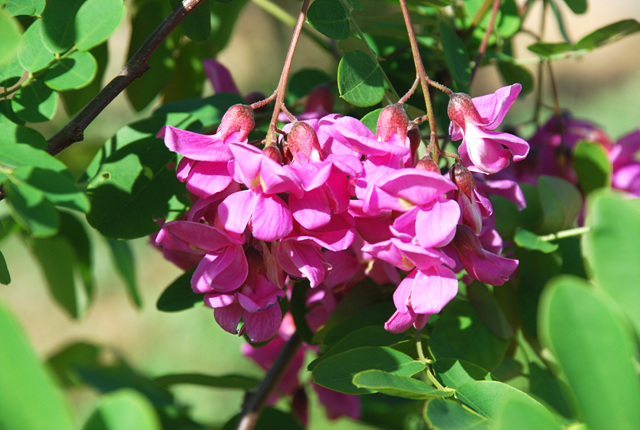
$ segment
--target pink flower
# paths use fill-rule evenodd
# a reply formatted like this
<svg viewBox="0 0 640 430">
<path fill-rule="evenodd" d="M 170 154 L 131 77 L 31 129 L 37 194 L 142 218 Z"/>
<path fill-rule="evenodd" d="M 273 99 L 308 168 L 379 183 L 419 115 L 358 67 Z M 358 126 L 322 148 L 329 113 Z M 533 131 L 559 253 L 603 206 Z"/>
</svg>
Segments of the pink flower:
<svg viewBox="0 0 640 430">
<path fill-rule="evenodd" d="M 459 148 L 459 153 L 463 163 L 470 170 L 486 174 L 497 173 L 508 165 L 512 155 L 515 162 L 524 159 L 529 152 L 529 144 L 521 138 L 511 134 L 492 131 L 500 125 L 508 110 L 515 100 L 521 89 L 520 83 L 498 89 L 495 93 L 471 99 L 469 95 L 462 93 L 455 93 L 451 96 L 448 108 L 448 112 L 451 122 L 449 130 L 452 140 L 464 139 Z"/>
<path fill-rule="evenodd" d="M 511 276 L 518 266 L 518 261 L 500 256 L 486 250 L 476 234 L 467 225 L 458 225 L 456 235 L 452 242 L 462 265 L 469 275 L 475 279 L 494 286 L 498 286 L 504 284 Z M 495 235 L 491 235 L 490 239 L 495 239 Z"/>
<path fill-rule="evenodd" d="M 620 138 L 611 149 L 609 156 L 613 166 L 612 183 L 613 187 L 630 193 L 636 196 L 640 197 L 640 162 L 637 158 L 637 155 L 640 151 L 640 130 L 637 130 Z"/>
</svg>

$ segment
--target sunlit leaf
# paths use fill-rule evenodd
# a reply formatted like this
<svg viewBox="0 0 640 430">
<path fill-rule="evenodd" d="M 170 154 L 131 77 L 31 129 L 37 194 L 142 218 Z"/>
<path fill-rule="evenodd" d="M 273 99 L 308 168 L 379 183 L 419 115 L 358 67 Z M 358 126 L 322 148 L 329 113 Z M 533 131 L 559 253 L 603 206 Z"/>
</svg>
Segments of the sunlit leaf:
<svg viewBox="0 0 640 430">
<path fill-rule="evenodd" d="M 18 91 L 11 100 L 12 109 L 19 118 L 27 122 L 43 122 L 48 121 L 52 118 L 56 111 L 58 99 L 57 94 L 50 89 L 41 81 L 36 81 Z"/>
<path fill-rule="evenodd" d="M 580 187 L 585 195 L 587 195 L 596 189 L 611 186 L 612 165 L 606 150 L 601 145 L 591 142 L 579 141 L 574 150 L 574 168 L 578 177 Z"/>
<path fill-rule="evenodd" d="M 539 236 L 532 232 L 528 230 L 521 228 L 517 228 L 514 236 L 514 240 L 517 245 L 526 249 L 531 250 L 539 251 L 544 253 L 548 253 L 556 251 L 558 249 L 558 245 L 554 243 L 547 241 L 541 240 Z"/>
<path fill-rule="evenodd" d="M 151 403 L 135 390 L 129 389 L 124 389 L 103 396 L 100 398 L 97 409 L 93 412 L 83 427 L 83 430 L 161 430 L 162 427 L 159 419 Z"/>
<path fill-rule="evenodd" d="M 447 65 L 456 85 L 456 90 L 466 92 L 470 83 L 471 71 L 469 55 L 465 46 L 461 39 L 449 25 L 442 20 L 439 25 L 439 29 L 443 48 Z"/>
<path fill-rule="evenodd" d="M 429 401 L 425 410 L 425 414 L 426 418 L 433 428 L 437 430 L 484 430 L 488 428 L 488 419 L 476 413 L 465 406 L 453 400 L 441 398 Z"/>
<path fill-rule="evenodd" d="M 13 57 L 18 49 L 21 40 L 22 32 L 18 23 L 7 10 L 0 10 L 0 39 L 2 42 L 0 45 L 0 64 L 4 61 L 6 61 Z"/>
<path fill-rule="evenodd" d="M 85 0 L 78 10 L 75 20 L 75 45 L 78 50 L 83 51 L 87 51 L 107 40 L 115 31 L 119 26 L 124 18 L 126 10 L 124 5 L 123 0 Z"/>
<path fill-rule="evenodd" d="M 32 16 L 41 14 L 45 7 L 46 0 L 8 0 L 5 7 L 8 12 L 15 16 L 21 15 L 25 15 Z"/>
<path fill-rule="evenodd" d="M 548 285 L 540 304 L 540 334 L 543 345 L 550 349 L 564 373 L 585 423 L 591 429 L 631 429 L 640 428 L 640 409 L 635 407 L 640 401 L 640 383 L 634 361 L 637 356 L 637 347 L 635 337 L 621 318 L 619 307 L 601 290 L 596 289 L 580 278 L 566 276 L 556 278 Z M 628 279 L 623 282 L 633 282 Z"/>
<path fill-rule="evenodd" d="M 0 355 L 0 409 L 1 424 L 7 429 L 34 430 L 70 430 L 74 428 L 69 407 L 66 403 L 64 394 L 59 390 L 36 354 L 30 345 L 27 337 L 15 318 L 0 300 L 0 333 L 2 333 L 2 351 Z"/>
<path fill-rule="evenodd" d="M 440 359 L 433 364 L 433 368 L 439 381 L 446 386 L 452 388 L 456 388 L 467 383 L 477 380 L 493 380 L 491 373 L 475 364 L 465 360 L 455 359 Z"/>
<path fill-rule="evenodd" d="M 23 36 L 17 53 L 18 59 L 22 67 L 26 70 L 32 72 L 38 71 L 46 67 L 53 61 L 55 57 L 44 45 L 42 39 L 42 32 L 43 30 L 42 19 L 37 19 L 28 27 Z"/>
<path fill-rule="evenodd" d="M 30 232 L 35 237 L 47 237 L 56 233 L 59 226 L 59 215 L 52 203 L 45 198 L 42 192 L 26 184 L 19 186 L 19 187 L 10 182 L 4 183 L 4 189 L 9 210 L 14 219 L 26 230 Z"/>
<path fill-rule="evenodd" d="M 365 107 L 372 106 L 380 102 L 384 96 L 384 82 L 382 71 L 378 68 L 373 60 L 365 53 L 361 51 L 351 51 L 345 53 L 338 66 L 338 86 L 341 97 L 349 103 L 359 107 Z"/>
<path fill-rule="evenodd" d="M 592 32 L 585 36 L 576 43 L 576 47 L 580 49 L 586 49 L 591 50 L 609 43 L 622 39 L 622 38 L 640 31 L 640 22 L 633 19 L 626 19 L 606 26 Z"/>
<path fill-rule="evenodd" d="M 49 0 L 45 9 L 42 15 L 43 29 L 42 33 L 44 45 L 52 52 L 57 53 L 61 53 L 71 48 L 74 44 L 76 33 L 76 16 L 81 6 L 87 0 Z M 90 17 L 91 22 L 98 21 L 94 17 Z"/>
<path fill-rule="evenodd" d="M 399 375 L 379 370 L 368 370 L 366 371 L 357 373 L 353 378 L 353 383 L 355 386 L 388 395 L 406 398 L 423 400 L 438 397 L 449 397 L 453 395 L 453 391 L 445 391 L 437 390 L 434 386 L 420 380 L 407 376 Z"/>
<path fill-rule="evenodd" d="M 347 39 L 350 35 L 350 23 L 341 0 L 315 0 L 308 9 L 307 19 L 310 24 L 317 30 L 326 36 L 333 39 L 340 40 Z"/>
<path fill-rule="evenodd" d="M 76 51 L 58 62 L 48 70 L 44 78 L 45 84 L 50 88 L 57 91 L 63 91 L 81 88 L 89 84 L 94 78 L 97 72 L 97 63 L 95 58 L 88 52 Z"/>
</svg>

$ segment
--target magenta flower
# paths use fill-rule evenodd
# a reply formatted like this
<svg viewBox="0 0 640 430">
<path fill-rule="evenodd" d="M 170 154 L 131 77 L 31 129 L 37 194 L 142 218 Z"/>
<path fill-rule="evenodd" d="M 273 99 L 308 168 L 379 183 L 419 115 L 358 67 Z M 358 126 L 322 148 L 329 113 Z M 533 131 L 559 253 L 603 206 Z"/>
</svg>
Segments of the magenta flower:
<svg viewBox="0 0 640 430">
<path fill-rule="evenodd" d="M 462 265 L 469 275 L 475 279 L 488 284 L 495 286 L 503 285 L 511 276 L 518 266 L 518 261 L 513 259 L 502 257 L 486 250 L 476 234 L 467 225 L 458 225 L 456 235 L 452 242 Z"/>
<path fill-rule="evenodd" d="M 640 130 L 637 130 L 620 138 L 611 149 L 609 156 L 613 166 L 612 181 L 613 187 L 630 193 L 636 196 L 640 197 L 640 162 L 637 158 L 637 155 L 640 151 Z"/>
<path fill-rule="evenodd" d="M 459 148 L 459 153 L 464 165 L 471 170 L 487 174 L 497 173 L 508 165 L 511 157 L 516 161 L 524 159 L 529 152 L 529 144 L 522 139 L 512 134 L 492 131 L 500 125 L 508 110 L 516 99 L 521 89 L 520 83 L 498 89 L 495 93 L 471 99 L 469 95 L 462 93 L 455 93 L 451 95 L 448 111 L 451 122 L 449 130 L 452 140 L 463 140 Z"/>
</svg>

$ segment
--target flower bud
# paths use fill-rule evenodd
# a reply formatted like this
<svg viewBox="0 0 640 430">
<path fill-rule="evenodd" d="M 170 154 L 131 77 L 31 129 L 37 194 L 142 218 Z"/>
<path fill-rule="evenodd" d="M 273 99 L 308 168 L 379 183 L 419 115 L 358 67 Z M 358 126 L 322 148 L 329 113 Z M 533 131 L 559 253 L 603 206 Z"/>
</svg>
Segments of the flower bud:
<svg viewBox="0 0 640 430">
<path fill-rule="evenodd" d="M 280 150 L 277 146 L 273 145 L 269 145 L 263 149 L 263 153 L 268 157 L 275 161 L 279 164 L 282 164 L 283 158 L 282 154 Z"/>
<path fill-rule="evenodd" d="M 305 106 L 305 112 L 331 112 L 334 104 L 334 96 L 329 87 L 325 84 L 321 84 L 312 89 L 308 96 Z"/>
<path fill-rule="evenodd" d="M 304 122 L 296 122 L 293 125 L 287 136 L 287 141 L 288 147 L 294 159 L 300 163 L 306 163 L 310 161 L 319 161 L 323 159 L 321 149 L 318 138 L 315 131 L 312 126 Z"/>
<path fill-rule="evenodd" d="M 407 132 L 407 137 L 409 137 L 410 147 L 412 159 L 415 159 L 419 146 L 422 140 L 422 136 L 418 127 L 415 123 L 411 123 Z"/>
<path fill-rule="evenodd" d="M 416 169 L 430 171 L 436 173 L 441 173 L 440 169 L 436 163 L 429 156 L 425 156 L 416 163 L 415 167 Z"/>
<path fill-rule="evenodd" d="M 239 132 L 238 140 L 243 141 L 247 139 L 249 134 L 253 129 L 255 125 L 253 111 L 249 106 L 237 104 L 229 108 L 222 118 L 221 123 L 217 130 L 218 133 L 223 141 L 227 139 L 232 133 Z"/>
<path fill-rule="evenodd" d="M 475 180 L 472 175 L 472 174 L 468 169 L 458 162 L 456 162 L 452 167 L 450 173 L 451 178 L 453 182 L 457 185 L 459 190 L 463 192 L 471 201 L 473 198 L 472 194 L 476 187 Z"/>
<path fill-rule="evenodd" d="M 383 142 L 388 142 L 394 134 L 398 134 L 402 143 L 406 139 L 409 125 L 409 120 L 401 104 L 396 104 L 385 107 L 380 113 L 377 124 L 376 133 L 379 140 Z"/>
<path fill-rule="evenodd" d="M 462 93 L 453 93 L 450 97 L 447 112 L 451 121 L 456 124 L 464 130 L 466 118 L 468 118 L 477 123 L 481 123 L 482 121 L 480 116 L 472 101 L 472 99 L 468 94 Z"/>
</svg>

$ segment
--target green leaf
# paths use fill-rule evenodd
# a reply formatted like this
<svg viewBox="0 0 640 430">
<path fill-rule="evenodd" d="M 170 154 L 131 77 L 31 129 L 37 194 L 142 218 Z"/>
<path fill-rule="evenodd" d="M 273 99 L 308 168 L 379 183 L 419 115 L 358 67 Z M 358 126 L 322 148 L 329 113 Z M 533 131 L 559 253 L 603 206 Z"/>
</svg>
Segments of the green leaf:
<svg viewBox="0 0 640 430">
<path fill-rule="evenodd" d="M 569 7 L 575 14 L 582 14 L 586 12 L 587 8 L 587 0 L 565 0 L 565 2 Z"/>
<path fill-rule="evenodd" d="M 338 40 L 343 40 L 349 38 L 350 34 L 350 23 L 343 5 L 340 0 L 315 0 L 308 10 L 307 19 L 310 24 L 321 33 L 330 38 Z"/>
<path fill-rule="evenodd" d="M 577 49 L 572 44 L 563 42 L 557 43 L 537 42 L 527 47 L 530 51 L 543 57 L 551 59 L 558 57 L 562 57 L 566 53 L 571 51 L 575 51 Z"/>
<path fill-rule="evenodd" d="M 53 170 L 29 166 L 19 166 L 14 169 L 12 173 L 13 180 L 18 181 L 19 185 L 27 184 L 37 189 L 52 203 L 57 206 L 68 208 L 86 213 L 89 209 L 89 203 L 86 196 L 67 175 Z"/>
<path fill-rule="evenodd" d="M 46 0 L 8 0 L 6 6 L 6 10 L 10 12 L 14 16 L 24 15 L 33 16 L 41 14 L 45 7 Z"/>
<path fill-rule="evenodd" d="M 78 50 L 82 51 L 86 51 L 106 41 L 116 30 L 120 25 L 125 15 L 126 11 L 123 0 L 85 0 L 78 10 L 75 20 L 75 45 Z"/>
<path fill-rule="evenodd" d="M 582 240 L 583 252 L 593 282 L 597 284 L 613 298 L 625 312 L 635 328 L 636 332 L 640 335 L 640 288 L 640 267 L 637 263 L 637 257 L 640 253 L 640 206 L 637 199 L 630 200 L 625 196 L 603 190 L 589 196 L 586 225 L 591 227 L 591 231 L 584 235 Z"/>
<path fill-rule="evenodd" d="M 389 318 L 393 313 L 395 308 L 392 303 L 388 302 L 375 303 L 361 309 L 357 309 L 347 306 L 349 303 L 343 300 L 325 326 L 328 330 L 321 342 L 328 346 L 336 345 L 339 341 L 359 329 L 368 326 L 382 326 Z M 353 294 L 354 297 L 359 298 L 357 294 Z M 344 314 L 339 314 L 344 308 Z M 342 316 L 342 320 L 338 322 L 338 320 Z"/>
<path fill-rule="evenodd" d="M 225 112 L 233 105 L 239 103 L 247 103 L 244 99 L 238 95 L 227 93 L 221 93 L 209 97 L 176 101 L 164 104 L 154 111 L 154 116 L 168 115 L 173 113 L 176 119 L 173 121 L 183 121 L 180 126 L 184 129 L 189 129 L 194 128 L 196 120 L 200 122 L 197 132 L 204 128 L 211 128 L 215 125 L 219 124 Z M 188 113 L 190 117 L 188 119 L 184 114 L 181 116 L 175 115 L 178 113 Z M 167 121 L 171 120 L 168 117 Z"/>
<path fill-rule="evenodd" d="M 191 39 L 197 41 L 204 41 L 208 39 L 211 34 L 211 4 L 209 0 L 203 0 L 180 24 L 180 26 L 185 35 Z M 182 0 L 171 0 L 171 4 L 174 9 L 182 4 Z"/>
<path fill-rule="evenodd" d="M 154 220 L 167 217 L 169 208 L 168 201 L 174 194 L 185 193 L 184 185 L 177 180 L 174 170 L 168 168 L 175 160 L 175 155 L 168 150 L 161 139 L 155 138 L 155 134 L 169 118 L 164 116 L 157 116 L 130 125 L 120 130 L 95 157 L 88 170 L 89 175 L 96 174 L 89 181 L 87 191 L 91 200 L 91 209 L 87 215 L 89 223 L 107 237 L 122 239 L 129 239 L 148 235 L 158 230 L 159 226 Z M 184 115 L 179 116 L 184 119 Z"/>
<path fill-rule="evenodd" d="M 20 143 L 27 144 L 34 148 L 44 150 L 47 144 L 46 140 L 43 135 L 34 129 L 12 123 L 0 123 L 0 147 L 7 144 L 12 145 L 16 143 Z"/>
<path fill-rule="evenodd" d="M 43 28 L 42 19 L 37 19 L 28 27 L 23 36 L 18 50 L 17 55 L 20 65 L 26 70 L 32 72 L 36 72 L 48 66 L 53 61 L 55 57 L 44 45 L 42 35 Z"/>
<path fill-rule="evenodd" d="M 107 44 L 101 44 L 89 51 L 96 60 L 97 64 L 97 71 L 93 80 L 86 86 L 80 89 L 71 90 L 60 93 L 66 111 L 69 116 L 73 116 L 83 108 L 102 88 L 102 83 L 109 61 L 109 54 Z"/>
<path fill-rule="evenodd" d="M 18 83 L 18 82 L 22 77 L 24 70 L 19 61 L 16 50 L 13 56 L 10 57 L 3 62 L 0 62 L 0 86 L 10 87 Z M 2 118 L 0 122 L 6 122 L 9 120 L 6 118 Z M 0 107 L 0 114 L 2 111 Z"/>
<path fill-rule="evenodd" d="M 287 85 L 287 94 L 284 96 L 288 104 L 293 104 L 310 93 L 314 88 L 322 84 L 329 84 L 336 79 L 320 69 L 305 68 L 293 74 Z"/>
<path fill-rule="evenodd" d="M 453 29 L 442 20 L 439 24 L 439 31 L 447 65 L 454 80 L 456 90 L 464 92 L 468 91 L 471 75 L 471 71 L 469 55 L 463 42 Z"/>
<path fill-rule="evenodd" d="M 260 378 L 250 376 L 235 374 L 229 374 L 220 376 L 216 376 L 197 373 L 190 373 L 188 374 L 178 374 L 164 375 L 153 380 L 154 382 L 163 386 L 169 386 L 183 384 L 195 385 L 225 389 L 238 389 L 248 391 L 252 390 L 261 382 Z"/>
<path fill-rule="evenodd" d="M 11 278 L 7 264 L 5 259 L 4 256 L 0 250 L 0 283 L 6 285 L 7 285 L 11 282 Z"/>
<path fill-rule="evenodd" d="M 511 85 L 515 83 L 520 83 L 522 87 L 521 95 L 523 96 L 533 90 L 534 86 L 534 79 L 532 74 L 527 68 L 511 62 L 501 61 L 497 61 L 498 69 L 506 85 Z"/>
<path fill-rule="evenodd" d="M 543 222 L 539 229 L 539 233 L 552 233 L 572 227 L 576 221 L 582 207 L 583 201 L 582 197 L 577 188 L 570 183 L 560 178 L 542 175 L 538 179 L 538 190 L 543 211 Z"/>
<path fill-rule="evenodd" d="M 394 374 L 379 370 L 369 370 L 357 373 L 353 378 L 353 384 L 357 387 L 366 389 L 388 395 L 411 399 L 424 400 L 437 397 L 449 397 L 453 395 L 453 391 L 441 391 L 422 381 L 411 377 Z"/>
<path fill-rule="evenodd" d="M 492 428 L 498 430 L 511 430 L 516 428 L 520 430 L 562 430 L 563 428 L 547 410 L 522 399 L 513 397 L 506 399 L 502 405 L 501 409 L 498 413 Z"/>
<path fill-rule="evenodd" d="M 440 359 L 433 364 L 433 368 L 439 381 L 446 386 L 455 389 L 464 384 L 478 380 L 493 380 L 491 373 L 475 364 L 465 360 L 453 359 Z"/>
<path fill-rule="evenodd" d="M 436 360 L 447 358 L 461 359 L 469 361 L 481 367 L 490 371 L 497 367 L 503 358 L 509 342 L 496 337 L 481 320 L 477 313 L 468 302 L 458 301 L 451 301 L 443 310 L 433 326 L 433 331 L 429 343 L 429 347 Z"/>
<path fill-rule="evenodd" d="M 437 430 L 483 430 L 487 428 L 487 419 L 455 401 L 448 399 L 437 398 L 428 402 L 425 411 L 426 418 L 433 428 Z"/>
<path fill-rule="evenodd" d="M 61 60 L 48 70 L 44 78 L 45 84 L 50 88 L 57 91 L 65 91 L 84 87 L 91 83 L 97 72 L 97 61 L 89 52 L 77 51 Z"/>
<path fill-rule="evenodd" d="M 172 282 L 162 293 L 158 299 L 156 306 L 157 309 L 164 312 L 176 312 L 192 308 L 203 303 L 203 295 L 194 293 L 191 287 L 191 278 L 193 274 L 193 270 L 186 272 Z"/>
<path fill-rule="evenodd" d="M 491 331 L 495 335 L 500 339 L 509 340 L 514 336 L 514 330 L 506 317 L 494 295 L 485 284 L 476 281 L 467 287 L 467 298 L 477 313 L 480 318 Z"/>
<path fill-rule="evenodd" d="M 87 0 L 49 0 L 45 9 L 42 15 L 43 27 L 42 35 L 44 44 L 52 53 L 62 53 L 70 49 L 74 44 L 76 33 L 76 16 L 81 6 Z M 95 24 L 100 20 L 95 17 L 91 17 L 91 22 Z"/>
<path fill-rule="evenodd" d="M 0 64 L 11 59 L 17 51 L 21 40 L 22 33 L 21 28 L 17 21 L 13 17 L 10 12 L 3 8 L 0 12 L 0 39 L 2 42 L 0 45 Z"/>
<path fill-rule="evenodd" d="M 574 150 L 574 168 L 578 177 L 579 185 L 586 196 L 596 189 L 611 186 L 612 164 L 605 149 L 599 144 L 591 142 L 579 141 Z"/>
<path fill-rule="evenodd" d="M 293 283 L 289 303 L 289 311 L 291 315 L 298 334 L 304 343 L 312 344 L 314 334 L 309 326 L 306 317 L 309 310 L 306 304 L 310 285 L 308 280 L 304 279 Z"/>
<path fill-rule="evenodd" d="M 134 390 L 130 389 L 124 389 L 102 396 L 97 407 L 83 427 L 83 430 L 161 430 L 161 423 L 151 403 L 140 394 Z"/>
<path fill-rule="evenodd" d="M 603 27 L 585 36 L 576 43 L 576 48 L 591 50 L 596 48 L 616 41 L 622 39 L 622 38 L 640 31 L 640 23 L 633 19 L 625 19 Z"/>
<path fill-rule="evenodd" d="M 340 96 L 349 103 L 355 106 L 362 107 L 372 106 L 380 102 L 384 96 L 384 81 L 382 72 L 371 58 L 365 53 L 361 51 L 351 51 L 345 53 L 340 62 L 338 68 L 338 85 Z"/>
<path fill-rule="evenodd" d="M 10 213 L 15 220 L 26 230 L 30 232 L 35 237 L 47 237 L 56 233 L 59 226 L 59 215 L 52 203 L 48 201 L 40 191 L 26 184 L 19 186 L 19 187 L 10 182 L 4 183 L 4 189 Z"/>
<path fill-rule="evenodd" d="M 548 284 L 540 304 L 540 334 L 543 345 L 550 349 L 562 369 L 572 391 L 584 421 L 589 429 L 640 429 L 640 409 L 635 406 L 640 403 L 640 383 L 634 361 L 637 356 L 635 337 L 621 319 L 619 309 L 603 291 L 592 288 L 587 282 L 579 278 L 566 276 L 556 278 Z"/>
<path fill-rule="evenodd" d="M 405 354 L 387 347 L 363 347 L 349 350 L 331 357 L 320 362 L 312 371 L 314 382 L 326 388 L 348 394 L 360 394 L 371 393 L 372 390 L 357 387 L 352 383 L 354 375 L 360 372 L 372 369 L 376 369 L 403 376 L 411 376 L 424 369 L 424 365 Z"/>
<path fill-rule="evenodd" d="M 361 122 L 365 125 L 375 134 L 377 130 L 377 124 L 380 114 L 384 108 L 378 108 L 368 113 L 361 118 Z"/>
<path fill-rule="evenodd" d="M 56 302 L 71 316 L 77 319 L 81 317 L 88 307 L 90 296 L 90 291 L 86 291 L 75 282 L 74 275 L 74 263 L 75 259 L 74 250 L 66 239 L 60 236 L 50 237 L 51 238 L 34 239 L 31 245 L 32 250 L 37 258 L 48 284 L 51 293 Z"/>
<path fill-rule="evenodd" d="M 0 300 L 0 333 L 2 333 L 2 353 L 0 353 L 0 407 L 0 414 L 2 426 L 7 429 L 34 430 L 70 430 L 74 428 L 72 419 L 63 393 L 58 388 L 29 344 L 27 337 L 13 315 L 9 311 Z"/>
<path fill-rule="evenodd" d="M 531 394 L 543 400 L 566 418 L 575 418 L 575 413 L 572 409 L 572 405 L 567 398 L 567 395 L 570 391 L 567 385 L 559 379 L 554 377 L 548 370 L 534 362 L 529 363 L 530 375 L 530 381 L 529 390 Z"/>
<path fill-rule="evenodd" d="M 47 365 L 54 373 L 56 377 L 64 387 L 73 387 L 82 385 L 77 369 L 82 366 L 93 366 L 98 365 L 101 348 L 95 345 L 84 342 L 77 342 L 66 346 L 47 359 Z"/>
<path fill-rule="evenodd" d="M 407 339 L 407 335 L 387 332 L 384 328 L 382 324 L 376 324 L 356 329 L 340 339 L 336 344 L 326 351 L 309 365 L 308 369 L 312 370 L 319 362 L 339 353 L 352 349 L 360 347 L 389 346 L 393 345 Z"/>
<path fill-rule="evenodd" d="M 58 99 L 57 94 L 50 89 L 41 81 L 36 81 L 18 91 L 11 100 L 11 106 L 17 117 L 26 122 L 44 122 L 50 120 L 56 112 Z"/>
<path fill-rule="evenodd" d="M 525 393 L 504 383 L 496 381 L 474 381 L 458 387 L 456 395 L 462 402 L 483 416 L 490 418 L 495 418 L 502 413 L 503 406 L 507 401 L 516 400 L 526 403 L 535 410 L 541 413 L 547 412 L 544 406 Z"/>
<path fill-rule="evenodd" d="M 127 292 L 131 300 L 138 308 L 142 308 L 142 301 L 138 289 L 136 278 L 136 274 L 134 256 L 130 246 L 127 242 L 107 239 L 107 242 L 111 251 L 112 260 L 117 272 L 127 287 Z"/>
<path fill-rule="evenodd" d="M 514 237 L 514 242 L 519 246 L 526 249 L 531 250 L 539 251 L 543 253 L 550 253 L 556 251 L 558 248 L 558 244 L 555 244 L 548 241 L 541 240 L 540 236 L 528 230 L 518 227 L 516 230 Z"/>
</svg>

